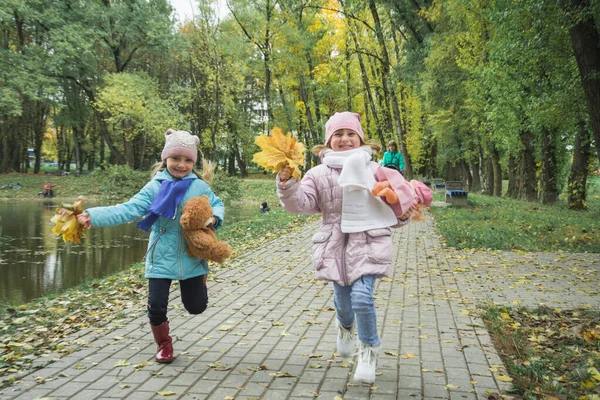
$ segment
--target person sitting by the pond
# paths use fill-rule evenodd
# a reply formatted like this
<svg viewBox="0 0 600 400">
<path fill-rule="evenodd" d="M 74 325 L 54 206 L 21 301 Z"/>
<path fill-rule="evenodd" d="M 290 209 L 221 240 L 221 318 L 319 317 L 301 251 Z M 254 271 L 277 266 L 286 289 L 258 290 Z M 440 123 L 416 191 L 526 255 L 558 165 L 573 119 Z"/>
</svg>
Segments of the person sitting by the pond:
<svg viewBox="0 0 600 400">
<path fill-rule="evenodd" d="M 200 314 L 205 311 L 208 301 L 206 281 L 208 270 L 207 260 L 189 256 L 186 250 L 187 246 L 180 223 L 181 211 L 186 202 L 194 197 L 206 195 L 213 210 L 213 217 L 208 220 L 206 226 L 216 229 L 222 226 L 224 219 L 224 206 L 222 200 L 214 194 L 206 180 L 213 174 L 209 164 L 205 163 L 201 176 L 194 168 L 197 159 L 199 138 L 185 131 L 176 131 L 169 129 L 166 134 L 166 143 L 161 154 L 162 161 L 154 166 L 153 178 L 135 195 L 127 202 L 111 206 L 90 208 L 78 215 L 79 223 L 86 226 L 102 227 L 123 224 L 145 216 L 137 225 L 142 229 L 151 231 L 145 265 L 145 275 L 148 280 L 149 291 L 147 308 L 150 326 L 158 348 L 155 358 L 160 363 L 171 363 L 174 358 L 167 311 L 170 288 L 172 280 L 179 280 L 182 304 L 190 314 Z"/>
<path fill-rule="evenodd" d="M 260 211 L 261 213 L 265 213 L 270 211 L 270 207 L 268 206 L 267 202 L 262 202 L 260 206 Z"/>
<path fill-rule="evenodd" d="M 44 185 L 44 189 L 42 193 L 43 197 L 45 198 L 49 198 L 54 197 L 54 193 L 53 188 L 54 187 L 58 185 L 48 182 L 47 181 Z"/>
</svg>

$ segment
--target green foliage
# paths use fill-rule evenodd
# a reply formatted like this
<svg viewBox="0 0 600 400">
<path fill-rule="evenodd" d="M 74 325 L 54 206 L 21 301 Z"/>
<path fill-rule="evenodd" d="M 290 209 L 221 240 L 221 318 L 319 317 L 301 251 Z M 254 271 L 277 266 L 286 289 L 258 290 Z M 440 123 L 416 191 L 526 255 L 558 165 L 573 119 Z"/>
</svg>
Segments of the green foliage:
<svg viewBox="0 0 600 400">
<path fill-rule="evenodd" d="M 217 173 L 214 178 L 210 186 L 214 193 L 221 198 L 224 202 L 228 203 L 233 200 L 238 200 L 241 196 L 240 186 L 240 182 L 239 178 L 233 176 L 229 176 L 223 173 Z"/>
<path fill-rule="evenodd" d="M 139 191 L 150 180 L 150 176 L 148 172 L 136 171 L 127 166 L 122 166 L 116 165 L 110 167 L 103 171 L 96 172 L 94 175 L 97 180 L 97 184 L 103 197 L 108 200 L 117 201 L 126 200 Z"/>
<path fill-rule="evenodd" d="M 99 94 L 95 106 L 103 115 L 112 128 L 114 133 L 128 141 L 132 140 L 139 135 L 144 135 L 150 143 L 160 143 L 167 129 L 177 125 L 179 114 L 169 106 L 159 95 L 157 82 L 144 73 L 120 73 L 118 74 L 110 74 L 105 77 L 105 85 Z"/>
</svg>

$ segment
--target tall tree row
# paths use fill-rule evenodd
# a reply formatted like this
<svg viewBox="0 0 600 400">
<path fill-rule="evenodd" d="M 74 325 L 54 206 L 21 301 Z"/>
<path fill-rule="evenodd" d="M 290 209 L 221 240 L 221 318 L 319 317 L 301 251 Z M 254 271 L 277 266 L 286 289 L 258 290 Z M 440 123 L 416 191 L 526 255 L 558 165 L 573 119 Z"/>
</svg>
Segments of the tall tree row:
<svg viewBox="0 0 600 400">
<path fill-rule="evenodd" d="M 1 43 L 0 50 L 0 172 L 40 170 L 46 137 L 52 137 L 61 169 L 75 165 L 78 171 L 119 163 L 146 170 L 158 157 L 166 128 L 187 129 L 200 136 L 202 157 L 215 161 L 229 174 L 247 175 L 255 145 L 253 137 L 277 127 L 294 133 L 308 148 L 323 142 L 325 120 L 337 111 L 351 110 L 360 114 L 367 138 L 384 146 L 390 138 L 398 142 L 406 162 L 405 177 L 443 178 L 463 181 L 471 191 L 546 203 L 556 202 L 564 193 L 572 208 L 586 209 L 587 173 L 600 156 L 599 61 L 598 3 L 587 0 L 524 0 L 517 3 L 507 0 L 227 0 L 227 16 L 216 15 L 214 0 L 197 0 L 200 12 L 188 21 L 177 21 L 167 0 L 88 0 L 55 2 L 47 0 L 4 0 L 0 8 Z M 304 168 L 309 168 L 320 161 L 307 151 Z M 33 149 L 35 157 L 32 161 L 26 150 Z"/>
</svg>

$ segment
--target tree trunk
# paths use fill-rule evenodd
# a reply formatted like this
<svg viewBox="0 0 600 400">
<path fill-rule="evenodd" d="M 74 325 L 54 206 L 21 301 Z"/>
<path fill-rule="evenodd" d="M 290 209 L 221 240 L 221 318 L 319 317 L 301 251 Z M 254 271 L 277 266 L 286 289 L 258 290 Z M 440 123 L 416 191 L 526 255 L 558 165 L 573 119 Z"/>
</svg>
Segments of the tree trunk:
<svg viewBox="0 0 600 400">
<path fill-rule="evenodd" d="M 351 61 L 350 52 L 348 51 L 349 45 L 349 38 L 347 34 L 344 39 L 345 39 L 346 50 L 345 55 L 345 62 L 344 66 L 346 77 L 346 110 L 353 110 L 352 105 L 352 96 L 351 79 L 352 77 L 350 67 Z"/>
<path fill-rule="evenodd" d="M 575 138 L 573 153 L 573 161 L 569 177 L 568 188 L 568 208 L 575 210 L 587 210 L 586 193 L 586 189 L 589 160 L 591 157 L 590 134 L 585 125 L 584 121 L 579 122 L 579 129 Z"/>
<path fill-rule="evenodd" d="M 82 154 L 81 146 L 84 141 L 83 138 L 83 133 L 81 128 L 75 124 L 72 128 L 74 140 L 74 148 L 75 154 L 76 172 L 81 173 L 83 169 Z"/>
<path fill-rule="evenodd" d="M 500 162 L 500 156 L 497 150 L 494 145 L 491 151 L 491 157 L 493 176 L 493 196 L 498 197 L 502 197 L 502 172 Z"/>
<path fill-rule="evenodd" d="M 542 204 L 552 204 L 556 203 L 558 199 L 557 172 L 556 145 L 554 136 L 552 133 L 547 127 L 543 127 L 541 132 L 542 136 L 542 166 L 541 189 L 541 193 L 540 200 Z"/>
<path fill-rule="evenodd" d="M 393 115 L 393 124 L 400 149 L 404 158 L 404 175 L 408 180 L 412 179 L 413 175 L 410 157 L 407 151 L 404 141 L 404 133 L 402 129 L 402 124 L 398 100 L 392 82 L 390 71 L 390 62 L 385 40 L 383 36 L 383 32 L 376 5 L 374 0 L 369 0 L 369 8 L 374 19 L 376 36 L 378 40 L 382 54 L 382 80 L 385 97 L 389 99 L 391 108 Z"/>
<path fill-rule="evenodd" d="M 204 155 L 209 159 L 213 160 L 217 157 L 213 154 L 217 148 L 217 135 L 219 131 L 221 118 L 220 117 L 221 113 L 220 109 L 221 105 L 221 101 L 220 94 L 221 94 L 220 85 L 219 62 L 217 57 L 215 57 L 215 64 L 214 62 L 215 73 L 214 80 L 215 78 L 214 97 L 214 112 L 213 119 L 214 122 L 211 127 L 211 148 L 209 154 Z"/>
<path fill-rule="evenodd" d="M 237 161 L 237 164 L 240 170 L 241 175 L 242 179 L 248 176 L 247 166 L 241 155 L 238 147 L 236 143 L 234 154 L 235 152 L 235 157 Z"/>
<path fill-rule="evenodd" d="M 110 150 L 110 156 L 120 165 L 126 164 L 126 160 L 124 156 L 114 145 L 112 141 L 108 127 L 104 118 L 103 114 L 99 112 L 96 112 L 97 120 L 99 124 L 102 137 L 105 143 Z"/>
<path fill-rule="evenodd" d="M 273 108 L 271 94 L 271 73 L 270 66 L 271 46 L 270 25 L 273 9 L 270 0 L 266 1 L 266 23 L 263 52 L 265 75 L 265 99 L 267 108 L 268 124 L 268 131 L 270 132 L 274 125 L 274 121 Z"/>
<path fill-rule="evenodd" d="M 507 197 L 515 199 L 518 197 L 517 181 L 516 166 L 515 157 L 511 155 L 508 158 L 508 188 L 506 194 Z"/>
<path fill-rule="evenodd" d="M 65 153 L 66 153 L 65 149 L 64 131 L 64 126 L 60 125 L 56 127 L 57 156 L 58 168 L 59 174 L 64 168 L 64 161 L 66 158 Z"/>
<path fill-rule="evenodd" d="M 370 107 L 372 116 L 375 120 L 376 131 L 377 137 L 378 137 L 383 148 L 386 148 L 386 142 L 382 131 L 382 127 L 379 114 L 377 112 L 377 108 L 373 97 L 373 93 L 370 85 L 368 73 L 361 53 L 359 50 L 360 48 L 358 40 L 355 32 L 353 28 L 355 24 L 351 24 L 349 28 L 350 33 L 352 37 L 356 50 L 360 68 L 361 72 L 361 77 L 366 94 L 368 99 L 368 103 Z"/>
<path fill-rule="evenodd" d="M 479 161 L 475 160 L 471 160 L 470 165 L 470 167 L 472 171 L 472 184 L 469 189 L 472 192 L 476 193 L 480 193 L 481 191 L 480 166 Z"/>
<path fill-rule="evenodd" d="M 521 165 L 520 190 L 519 196 L 522 200 L 531 201 L 537 201 L 537 192 L 536 169 L 534 156 L 533 137 L 529 132 L 523 131 L 519 134 L 523 149 L 521 152 L 521 159 L 522 167 Z"/>
<path fill-rule="evenodd" d="M 234 176 L 236 175 L 235 162 L 235 151 L 231 150 L 228 159 L 228 175 L 230 176 Z"/>
<path fill-rule="evenodd" d="M 439 172 L 437 168 L 437 165 L 435 161 L 437 157 L 437 142 L 429 138 L 428 142 L 429 144 L 425 147 L 428 149 L 428 153 L 426 157 L 425 168 L 426 173 L 425 175 L 431 178 L 439 178 L 440 176 Z"/>
<path fill-rule="evenodd" d="M 135 152 L 134 148 L 133 141 L 129 140 L 126 138 L 127 134 L 123 134 L 123 146 L 124 152 L 126 159 L 126 163 L 131 169 L 135 169 Z M 126 132 L 129 129 L 125 129 Z"/>
<path fill-rule="evenodd" d="M 293 131 L 294 124 L 293 121 L 293 117 L 290 112 L 288 112 L 289 109 L 287 100 L 282 86 L 278 84 L 278 90 L 279 96 L 283 110 L 284 110 L 285 120 L 287 127 L 288 128 L 283 131 Z"/>
<path fill-rule="evenodd" d="M 106 169 L 106 165 L 105 160 L 106 160 L 105 151 L 105 141 L 103 136 L 101 134 L 100 136 L 100 166 L 101 170 L 105 170 Z"/>
<path fill-rule="evenodd" d="M 472 176 L 469 167 L 468 163 L 463 159 L 460 160 L 461 176 L 462 176 L 461 180 L 463 183 L 465 190 L 471 190 L 472 184 Z"/>
<path fill-rule="evenodd" d="M 588 0 L 563 0 L 563 6 L 567 11 L 577 15 L 576 23 L 570 27 L 570 35 L 582 85 L 586 100 L 598 158 L 600 161 L 600 45 L 600 34 L 593 13 L 589 11 L 592 6 L 592 1 Z"/>
<path fill-rule="evenodd" d="M 321 118 L 320 103 L 317 96 L 314 94 L 314 90 L 312 90 L 313 94 L 312 98 L 314 99 L 315 111 L 315 117 L 317 122 L 321 121 Z M 312 57 L 311 59 L 310 53 L 307 52 L 306 59 L 307 57 L 307 62 L 309 70 L 309 77 L 311 82 L 315 82 L 314 70 L 314 66 L 312 62 Z"/>
<path fill-rule="evenodd" d="M 485 186 L 483 194 L 491 196 L 493 195 L 494 181 L 494 171 L 493 162 L 491 157 L 486 158 L 485 179 Z"/>
<path fill-rule="evenodd" d="M 35 110 L 35 114 L 32 118 L 32 125 L 34 149 L 36 156 L 35 164 L 33 172 L 36 174 L 40 172 L 41 166 L 41 157 L 43 140 L 46 129 L 46 125 L 48 114 L 48 106 L 40 101 L 34 101 L 32 105 L 34 110 Z"/>
</svg>

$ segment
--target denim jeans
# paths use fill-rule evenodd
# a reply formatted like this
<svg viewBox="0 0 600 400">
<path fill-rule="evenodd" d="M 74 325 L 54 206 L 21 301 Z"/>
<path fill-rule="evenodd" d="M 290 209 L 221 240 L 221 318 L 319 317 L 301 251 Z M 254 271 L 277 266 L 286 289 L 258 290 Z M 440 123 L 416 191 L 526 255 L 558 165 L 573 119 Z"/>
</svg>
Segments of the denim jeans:
<svg viewBox="0 0 600 400">
<path fill-rule="evenodd" d="M 342 326 L 347 328 L 352 326 L 356 318 L 358 335 L 360 341 L 370 346 L 377 346 L 381 344 L 377 329 L 375 303 L 373 295 L 376 278 L 372 275 L 365 275 L 358 279 L 349 286 L 342 286 L 334 282 L 334 303 L 338 320 Z"/>
<path fill-rule="evenodd" d="M 149 278 L 148 285 L 149 289 L 148 306 L 147 306 L 150 325 L 157 326 L 167 321 L 167 309 L 169 297 L 171 281 L 170 279 Z M 204 281 L 205 275 L 199 276 L 180 281 L 181 300 L 186 310 L 191 314 L 199 314 L 205 311 L 208 302 L 207 289 Z"/>
</svg>

